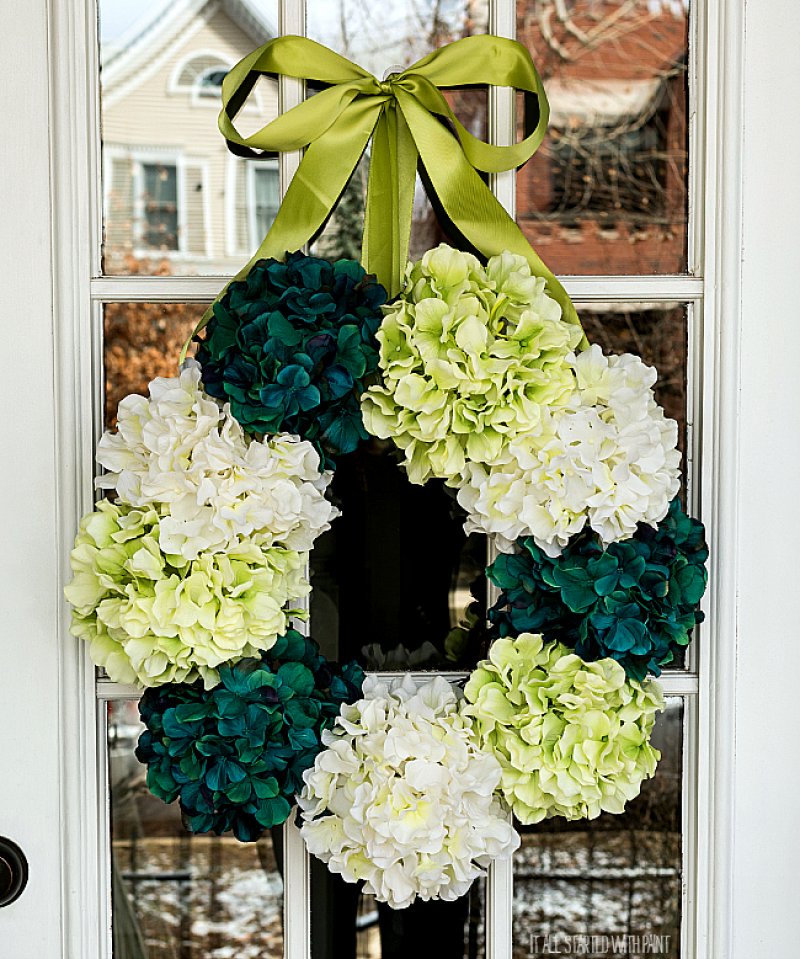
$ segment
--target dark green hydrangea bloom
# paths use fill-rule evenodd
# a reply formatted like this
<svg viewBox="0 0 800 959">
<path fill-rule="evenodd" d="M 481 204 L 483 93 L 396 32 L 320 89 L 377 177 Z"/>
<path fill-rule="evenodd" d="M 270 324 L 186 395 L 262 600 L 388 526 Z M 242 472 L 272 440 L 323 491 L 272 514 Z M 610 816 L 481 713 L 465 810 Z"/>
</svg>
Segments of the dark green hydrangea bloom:
<svg viewBox="0 0 800 959">
<path fill-rule="evenodd" d="M 147 689 L 139 702 L 140 715 L 147 728 L 140 737 L 135 756 L 148 766 L 147 783 L 151 793 L 168 803 L 178 799 L 187 827 L 193 832 L 232 832 L 240 841 L 255 841 L 267 829 L 287 819 L 295 796 L 303 787 L 302 773 L 312 765 L 321 746 L 321 733 L 332 726 L 342 704 L 359 699 L 365 674 L 354 662 L 340 668 L 322 656 L 316 643 L 291 629 L 259 659 L 249 658 L 219 667 L 220 683 L 207 691 L 200 681 L 192 684 L 167 684 Z"/>
<path fill-rule="evenodd" d="M 271 259 L 257 261 L 244 279 L 232 283 L 220 300 L 214 304 L 212 316 L 199 343 L 197 358 L 202 366 L 204 387 L 209 394 L 231 404 L 232 413 L 247 432 L 261 434 L 288 432 L 314 443 L 327 466 L 333 465 L 331 458 L 355 449 L 360 439 L 366 439 L 359 402 L 366 380 L 378 367 L 378 348 L 375 334 L 382 320 L 381 308 L 387 297 L 385 289 L 354 260 L 332 262 L 297 252 L 288 254 L 284 263 Z"/>
<path fill-rule="evenodd" d="M 618 661 L 631 679 L 641 680 L 649 673 L 660 675 L 661 667 L 673 661 L 678 648 L 688 645 L 692 628 L 704 619 L 699 604 L 707 584 L 706 562 L 708 555 L 703 525 L 685 514 L 675 498 L 666 517 L 656 529 L 640 523 L 633 538 L 603 548 L 592 531 L 585 531 L 572 539 L 559 557 L 549 558 L 530 537 L 519 540 L 520 553 L 499 556 L 487 571 L 491 581 L 501 589 L 501 596 L 488 615 L 500 636 L 515 636 L 525 632 L 539 633 L 570 646 L 586 662 L 608 657 Z"/>
</svg>

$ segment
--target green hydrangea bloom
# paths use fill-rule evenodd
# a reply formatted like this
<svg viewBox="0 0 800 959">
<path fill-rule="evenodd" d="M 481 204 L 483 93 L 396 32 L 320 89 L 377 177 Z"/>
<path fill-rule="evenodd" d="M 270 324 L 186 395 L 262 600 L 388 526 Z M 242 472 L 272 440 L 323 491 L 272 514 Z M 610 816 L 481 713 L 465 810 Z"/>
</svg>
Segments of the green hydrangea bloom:
<svg viewBox="0 0 800 959">
<path fill-rule="evenodd" d="M 381 438 L 392 438 L 403 452 L 410 481 L 422 484 L 431 476 L 453 480 L 461 475 L 466 461 L 490 464 L 497 458 L 506 442 L 515 436 L 538 428 L 543 405 L 559 405 L 574 388 L 574 376 L 564 360 L 578 346 L 582 335 L 579 326 L 561 321 L 561 306 L 546 292 L 544 279 L 533 276 L 525 258 L 507 252 L 490 259 L 484 268 L 475 257 L 441 244 L 407 269 L 404 289 L 397 301 L 384 308 L 385 316 L 379 331 L 381 383 L 371 386 L 361 398 L 366 430 Z"/>
<path fill-rule="evenodd" d="M 540 634 L 524 633 L 514 639 L 502 638 L 491 644 L 489 659 L 479 664 L 466 683 L 467 715 L 471 717 L 481 745 L 499 760 L 503 769 L 500 791 L 520 822 L 528 825 L 556 815 L 569 819 L 596 818 L 601 812 L 622 813 L 626 802 L 638 795 L 643 780 L 653 776 L 660 753 L 649 743 L 657 711 L 664 708 L 663 690 L 655 680 L 640 683 L 627 679 L 622 665 L 609 658 L 587 663 L 561 643 L 545 642 Z"/>
<path fill-rule="evenodd" d="M 202 679 L 207 687 L 218 682 L 217 666 L 268 650 L 288 627 L 288 616 L 299 612 L 284 608 L 288 601 L 306 595 L 310 589 L 305 577 L 305 554 L 279 547 L 264 548 L 245 542 L 222 554 L 201 553 L 195 561 L 163 553 L 159 545 L 159 516 L 155 509 L 103 502 L 83 518 L 70 560 L 74 576 L 64 593 L 73 607 L 72 634 L 89 642 L 92 661 L 105 668 L 112 680 L 149 686 Z"/>
</svg>

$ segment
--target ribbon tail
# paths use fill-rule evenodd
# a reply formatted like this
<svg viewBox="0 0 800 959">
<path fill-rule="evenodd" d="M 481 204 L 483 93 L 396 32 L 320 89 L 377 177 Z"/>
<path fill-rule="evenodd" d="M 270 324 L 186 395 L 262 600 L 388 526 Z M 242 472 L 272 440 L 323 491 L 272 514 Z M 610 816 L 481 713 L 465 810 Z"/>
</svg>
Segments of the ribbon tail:
<svg viewBox="0 0 800 959">
<path fill-rule="evenodd" d="M 404 117 L 392 103 L 386 106 L 376 127 L 372 144 L 362 247 L 362 263 L 367 271 L 374 274 L 392 298 L 401 290 L 408 257 L 408 250 L 412 219 L 416 166 L 418 155 L 415 143 Z"/>
<path fill-rule="evenodd" d="M 577 311 L 563 286 L 540 258 L 516 223 L 485 185 L 476 171 L 470 164 L 455 137 L 413 98 L 400 95 L 402 108 L 410 129 L 414 131 L 416 146 L 427 175 L 444 211 L 455 227 L 474 248 L 487 257 L 507 251 L 521 255 L 527 260 L 534 275 L 544 278 L 548 292 L 561 306 L 563 320 L 581 326 Z M 584 336 L 583 346 L 589 345 Z"/>
</svg>

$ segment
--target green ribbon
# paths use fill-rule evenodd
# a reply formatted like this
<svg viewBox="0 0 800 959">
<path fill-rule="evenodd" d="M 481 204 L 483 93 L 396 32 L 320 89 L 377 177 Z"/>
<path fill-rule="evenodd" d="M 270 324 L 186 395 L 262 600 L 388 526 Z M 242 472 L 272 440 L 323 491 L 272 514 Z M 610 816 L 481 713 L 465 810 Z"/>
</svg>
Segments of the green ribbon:
<svg viewBox="0 0 800 959">
<path fill-rule="evenodd" d="M 316 235 L 329 216 L 372 138 L 361 262 L 394 296 L 401 290 L 407 259 L 417 161 L 421 161 L 443 212 L 471 246 L 487 257 L 507 250 L 522 255 L 562 307 L 564 319 L 579 325 L 577 313 L 565 290 L 536 253 L 518 226 L 491 192 L 479 174 L 499 172 L 519 167 L 531 157 L 545 136 L 550 110 L 541 81 L 527 49 L 516 41 L 488 35 L 465 37 L 434 51 L 405 70 L 380 81 L 361 67 L 310 39 L 290 35 L 271 40 L 244 58 L 224 77 L 219 127 L 233 153 L 254 157 L 286 151 L 305 150 L 273 224 L 254 256 L 233 280 L 243 278 L 256 260 L 267 257 L 282 258 L 287 251 L 297 250 Z M 511 87 L 539 100 L 539 120 L 531 133 L 513 146 L 494 146 L 475 137 L 457 120 L 440 88 L 474 87 L 478 85 Z M 232 122 L 261 75 L 292 77 L 323 85 L 323 89 L 245 138 Z M 197 330 L 202 329 L 211 313 L 210 308 Z"/>
</svg>

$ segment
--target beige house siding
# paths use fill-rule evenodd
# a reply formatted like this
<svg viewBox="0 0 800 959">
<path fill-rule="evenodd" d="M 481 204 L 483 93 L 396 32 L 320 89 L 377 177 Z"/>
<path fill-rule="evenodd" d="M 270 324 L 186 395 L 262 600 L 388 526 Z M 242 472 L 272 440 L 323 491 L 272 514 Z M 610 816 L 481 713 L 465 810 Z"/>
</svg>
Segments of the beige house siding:
<svg viewBox="0 0 800 959">
<path fill-rule="evenodd" d="M 217 128 L 218 96 L 199 96 L 197 90 L 175 89 L 175 81 L 182 65 L 196 56 L 203 59 L 203 67 L 214 61 L 207 56 L 214 53 L 224 67 L 230 67 L 258 43 L 241 30 L 217 3 L 209 2 L 181 34 L 164 44 L 153 60 L 129 76 L 110 81 L 103 89 L 104 178 L 106 215 L 106 269 L 111 272 L 129 272 L 131 265 L 125 257 L 167 259 L 173 273 L 236 272 L 253 250 L 249 227 L 246 161 L 231 156 Z M 147 253 L 141 249 L 142 215 L 141 202 L 137 203 L 137 164 L 144 162 L 176 163 L 178 167 L 179 250 Z M 277 84 L 262 79 L 256 92 L 258 106 L 244 108 L 240 115 L 241 124 L 249 133 L 277 114 Z"/>
</svg>

